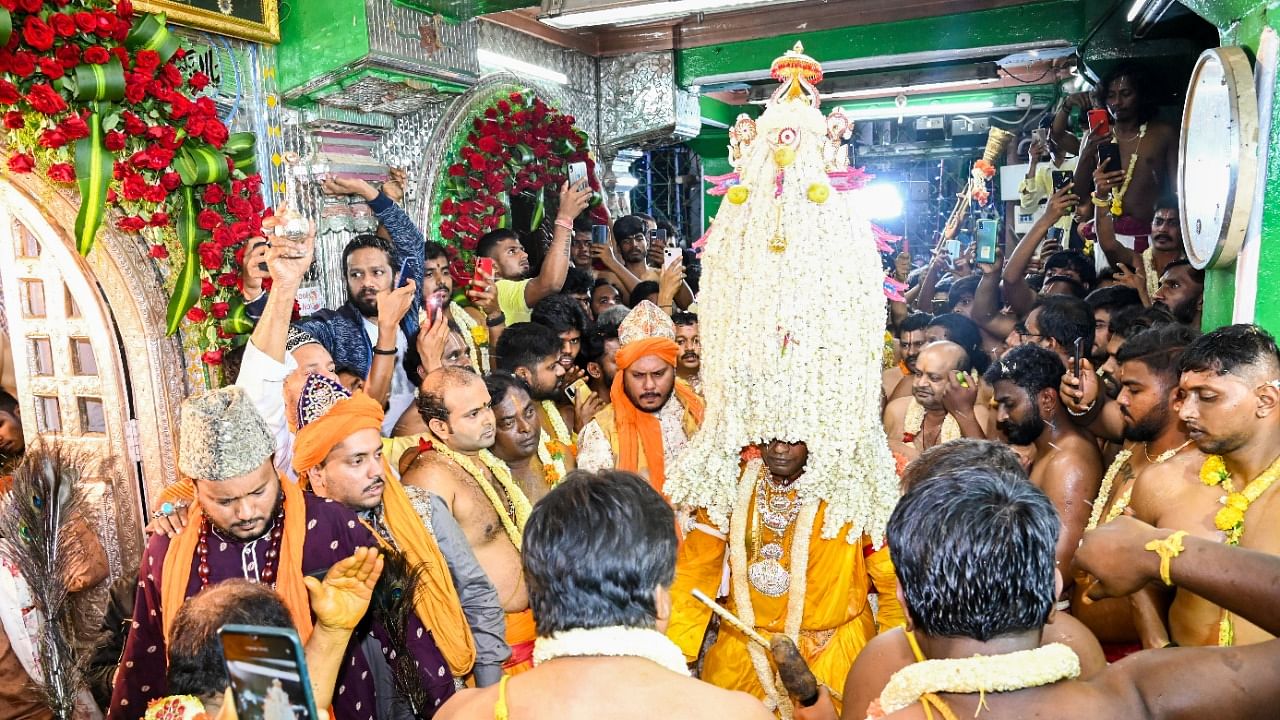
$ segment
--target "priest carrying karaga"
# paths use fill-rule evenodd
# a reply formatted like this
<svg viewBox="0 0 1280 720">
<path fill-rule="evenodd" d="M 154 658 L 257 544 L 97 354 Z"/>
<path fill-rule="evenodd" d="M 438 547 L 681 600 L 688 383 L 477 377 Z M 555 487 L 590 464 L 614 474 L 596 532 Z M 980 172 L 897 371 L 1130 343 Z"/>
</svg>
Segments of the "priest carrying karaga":
<svg viewBox="0 0 1280 720">
<path fill-rule="evenodd" d="M 821 686 L 841 688 L 854 658 L 871 636 L 903 623 L 893 570 L 883 540 L 886 523 L 898 496 L 897 479 L 878 410 L 886 285 L 873 231 L 855 196 L 867 177 L 849 165 L 846 144 L 853 126 L 839 110 L 826 117 L 818 110 L 821 67 L 798 46 L 773 62 L 771 75 L 782 83 L 757 122 L 740 115 L 730 135 L 731 174 L 709 179 L 727 198 L 705 239 L 700 304 L 706 413 L 702 427 L 669 470 L 665 489 L 673 503 L 693 510 L 678 559 L 669 634 L 692 662 L 701 659 L 701 678 L 722 687 L 752 693 L 783 719 L 818 697 L 794 697 L 782 683 L 786 670 L 759 641 L 781 634 L 792 640 Z M 692 596 L 694 589 L 723 602 L 745 629 L 723 622 L 714 641 L 703 648 L 712 609 Z M 869 594 L 878 593 L 878 614 L 873 612 Z"/>
</svg>

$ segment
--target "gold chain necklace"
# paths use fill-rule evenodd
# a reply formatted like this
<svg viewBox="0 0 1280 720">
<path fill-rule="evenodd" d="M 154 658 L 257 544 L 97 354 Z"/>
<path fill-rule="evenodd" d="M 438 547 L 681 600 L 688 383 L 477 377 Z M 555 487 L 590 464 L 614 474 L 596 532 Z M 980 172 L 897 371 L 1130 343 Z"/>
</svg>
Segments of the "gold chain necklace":
<svg viewBox="0 0 1280 720">
<path fill-rule="evenodd" d="M 492 473 L 496 481 L 503 489 L 508 499 L 505 507 L 496 490 L 480 468 L 475 465 L 468 457 L 449 448 L 442 442 L 437 442 L 432 444 L 435 451 L 455 463 L 474 479 L 496 512 L 514 546 L 520 551 L 522 547 L 522 535 L 524 527 L 531 510 L 531 504 L 515 482 L 507 465 L 487 450 L 480 450 L 478 456 L 481 461 Z"/>
</svg>

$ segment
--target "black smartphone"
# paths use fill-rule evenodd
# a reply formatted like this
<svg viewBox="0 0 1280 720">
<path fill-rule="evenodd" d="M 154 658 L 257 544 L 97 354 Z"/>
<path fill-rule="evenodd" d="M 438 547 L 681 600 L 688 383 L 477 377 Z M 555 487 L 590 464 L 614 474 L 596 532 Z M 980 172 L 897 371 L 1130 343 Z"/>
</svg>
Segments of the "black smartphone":
<svg viewBox="0 0 1280 720">
<path fill-rule="evenodd" d="M 609 241 L 609 229 L 607 225 L 593 225 L 592 228 L 591 243 L 597 245 L 606 245 Z"/>
<path fill-rule="evenodd" d="M 1072 361 L 1073 359 L 1073 371 L 1078 381 L 1082 379 L 1083 371 L 1082 366 L 1084 337 L 1075 338 L 1073 345 Z"/>
<path fill-rule="evenodd" d="M 393 286 L 396 288 L 403 287 L 406 283 L 408 279 L 408 270 L 409 258 L 405 258 L 400 265 L 395 285 Z"/>
<path fill-rule="evenodd" d="M 1065 171 L 1055 170 L 1051 172 L 1054 193 L 1066 187 L 1073 181 L 1074 173 L 1070 171 Z"/>
<path fill-rule="evenodd" d="M 1107 172 L 1113 172 L 1121 169 L 1121 158 L 1119 146 L 1113 142 L 1107 142 L 1099 146 L 1098 151 L 1098 166 Z"/>
<path fill-rule="evenodd" d="M 227 673 L 229 678 L 238 716 L 242 718 L 299 718 L 303 720 L 320 720 L 299 637 L 294 628 L 286 628 L 231 624 L 219 629 Z"/>
<path fill-rule="evenodd" d="M 665 247 L 667 243 L 667 230 L 659 228 L 653 231 L 652 236 L 653 242 L 659 246 Z"/>
</svg>

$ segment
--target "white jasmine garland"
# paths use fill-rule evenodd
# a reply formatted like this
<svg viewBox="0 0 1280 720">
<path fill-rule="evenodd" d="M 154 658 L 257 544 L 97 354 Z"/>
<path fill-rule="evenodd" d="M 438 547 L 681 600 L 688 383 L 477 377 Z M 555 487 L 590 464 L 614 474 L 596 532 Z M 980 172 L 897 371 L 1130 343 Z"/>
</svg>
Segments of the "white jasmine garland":
<svg viewBox="0 0 1280 720">
<path fill-rule="evenodd" d="M 452 318 L 461 330 L 460 334 L 468 350 L 472 368 L 482 375 L 490 373 L 490 363 L 488 343 L 476 344 L 473 332 L 479 325 L 465 310 L 455 302 L 450 302 L 448 307 Z M 487 326 L 484 332 L 488 332 Z"/>
<path fill-rule="evenodd" d="M 532 658 L 534 666 L 561 657 L 636 657 L 649 660 L 677 674 L 690 676 L 683 653 L 680 648 L 663 634 L 653 629 L 623 626 L 610 626 L 590 629 L 575 629 L 536 638 Z"/>
<path fill-rule="evenodd" d="M 699 306 L 703 345 L 702 379 L 707 410 L 701 429 L 668 471 L 665 489 L 673 503 L 705 508 L 711 520 L 723 530 L 733 509 L 741 448 L 774 439 L 807 442 L 810 457 L 797 489 L 800 502 L 819 499 L 828 503 L 821 537 L 832 539 L 844 528 L 846 542 L 860 542 L 864 532 L 878 545 L 899 493 L 894 464 L 880 418 L 880 370 L 885 318 L 884 275 L 869 220 L 856 208 L 856 193 L 832 191 L 824 203 L 810 201 L 807 188 L 813 183 L 829 183 L 822 152 L 827 130 L 824 115 L 803 98 L 772 104 L 758 121 L 757 139 L 746 145 L 738 168 L 742 183 L 751 190 L 744 204 L 723 203 L 706 241 Z M 780 131 L 790 128 L 797 134 L 794 161 L 780 168 L 774 159 Z M 770 251 L 770 239 L 780 232 L 787 242 L 783 252 Z M 784 172 L 780 195 L 775 197 L 778 170 Z"/>
<path fill-rule="evenodd" d="M 971 658 L 927 660 L 909 665 L 894 674 L 880 695 L 879 703 L 886 716 L 916 703 L 926 693 L 973 693 L 1008 692 L 1047 685 L 1080 676 L 1079 658 L 1072 649 L 1060 643 L 1053 643 L 1036 649 L 989 656 L 976 655 Z"/>
</svg>

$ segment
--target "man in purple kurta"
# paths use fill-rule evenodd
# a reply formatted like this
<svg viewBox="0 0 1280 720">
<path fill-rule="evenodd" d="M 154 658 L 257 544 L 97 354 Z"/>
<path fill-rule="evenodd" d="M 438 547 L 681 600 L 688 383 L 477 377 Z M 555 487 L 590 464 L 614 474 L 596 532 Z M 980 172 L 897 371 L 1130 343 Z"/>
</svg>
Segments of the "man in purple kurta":
<svg viewBox="0 0 1280 720">
<path fill-rule="evenodd" d="M 223 388 L 190 399 L 183 404 L 179 470 L 195 482 L 195 504 L 190 523 L 173 539 L 162 533 L 151 536 L 141 562 L 133 621 L 116 679 L 108 720 L 133 720 L 143 715 L 149 702 L 166 694 L 166 624 L 164 596 L 166 559 L 172 547 L 191 548 L 189 556 L 173 558 L 167 566 L 190 570 L 184 598 L 194 595 L 205 585 L 236 577 L 274 585 L 285 596 L 289 595 L 275 582 L 289 573 L 298 578 L 298 568 L 280 567 L 282 562 L 300 563 L 300 574 L 320 576 L 333 564 L 351 555 L 357 547 L 377 547 L 376 539 L 351 511 L 338 504 L 284 485 L 272 466 L 273 438 L 242 389 Z M 333 700 L 334 715 L 345 720 L 381 720 L 406 713 L 403 704 L 378 695 L 374 678 L 387 675 L 386 658 L 368 657 L 363 649 L 381 644 L 385 656 L 391 643 L 380 623 L 367 621 L 348 649 Z M 406 643 L 432 707 L 417 708 L 418 716 L 427 717 L 455 691 L 454 681 L 429 632 L 410 614 Z M 283 528 L 294 525 L 306 529 L 299 560 L 283 547 Z M 305 513 L 305 525 L 286 520 L 293 512 Z M 182 537 L 182 533 L 200 533 L 197 543 Z"/>
</svg>

